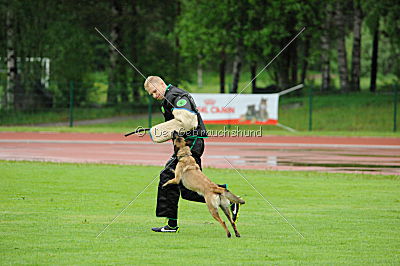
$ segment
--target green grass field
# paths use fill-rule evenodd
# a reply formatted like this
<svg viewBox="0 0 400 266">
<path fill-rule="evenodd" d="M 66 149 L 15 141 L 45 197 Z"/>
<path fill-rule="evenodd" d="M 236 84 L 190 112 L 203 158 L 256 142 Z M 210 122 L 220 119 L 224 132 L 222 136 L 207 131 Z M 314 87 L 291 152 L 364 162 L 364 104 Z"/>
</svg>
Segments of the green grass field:
<svg viewBox="0 0 400 266">
<path fill-rule="evenodd" d="M 1 264 L 221 264 L 364 264 L 400 264 L 400 221 L 399 176 L 319 173 L 313 172 L 241 171 L 249 181 L 290 220 L 306 238 L 302 238 L 232 169 L 204 169 L 205 173 L 218 183 L 228 183 L 231 190 L 245 199 L 238 225 L 242 238 L 227 239 L 223 230 L 212 218 L 203 204 L 181 200 L 179 213 L 181 232 L 177 234 L 159 234 L 149 231 L 152 226 L 161 225 L 164 221 L 154 216 L 157 180 L 96 240 L 96 236 L 159 172 L 161 167 L 84 164 L 68 164 L 25 162 L 1 162 L 0 163 L 0 202 L 1 206 L 0 225 L 0 250 Z"/>
</svg>

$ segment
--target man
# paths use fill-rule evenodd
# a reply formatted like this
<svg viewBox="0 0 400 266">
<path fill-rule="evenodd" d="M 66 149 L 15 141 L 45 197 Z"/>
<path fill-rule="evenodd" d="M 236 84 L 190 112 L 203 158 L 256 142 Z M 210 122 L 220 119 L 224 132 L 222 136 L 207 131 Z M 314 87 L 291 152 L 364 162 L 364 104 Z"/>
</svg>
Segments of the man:
<svg viewBox="0 0 400 266">
<path fill-rule="evenodd" d="M 153 142 L 160 143 L 171 139 L 174 131 L 179 132 L 190 143 L 192 155 L 201 169 L 201 157 L 204 151 L 204 140 L 207 136 L 206 128 L 198 111 L 194 101 L 190 94 L 185 91 L 170 84 L 167 86 L 165 82 L 158 76 L 149 76 L 145 81 L 144 86 L 147 92 L 156 100 L 162 100 L 162 104 L 161 108 L 166 122 L 153 126 L 150 130 L 150 135 Z M 178 203 L 180 195 L 187 200 L 201 202 L 205 202 L 204 197 L 195 192 L 187 189 L 182 185 L 170 185 L 166 187 L 162 187 L 167 181 L 174 178 L 174 170 L 178 162 L 177 155 L 173 154 L 160 174 L 160 180 L 158 188 L 156 215 L 158 217 L 167 217 L 167 225 L 160 227 L 151 228 L 156 232 L 177 232 L 179 228 L 177 222 Z M 231 207 L 233 220 L 237 220 L 239 205 L 233 203 Z M 221 186 L 226 188 L 226 185 Z"/>
</svg>

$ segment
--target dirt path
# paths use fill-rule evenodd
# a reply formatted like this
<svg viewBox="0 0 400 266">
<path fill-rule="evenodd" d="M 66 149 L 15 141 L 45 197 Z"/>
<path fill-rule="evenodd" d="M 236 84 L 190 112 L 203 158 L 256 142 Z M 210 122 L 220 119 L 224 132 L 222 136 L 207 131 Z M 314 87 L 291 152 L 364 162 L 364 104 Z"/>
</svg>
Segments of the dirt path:
<svg viewBox="0 0 400 266">
<path fill-rule="evenodd" d="M 278 170 L 312 170 L 330 172 L 351 172 L 389 174 L 400 175 L 400 138 L 356 137 L 304 137 L 282 136 L 266 136 L 257 138 L 214 137 L 206 139 L 206 149 L 203 158 L 204 167 L 230 168 L 230 163 L 235 167 L 243 169 Z M 20 160 L 91 163 L 130 164 L 155 165 L 162 166 L 168 159 L 172 151 L 171 143 L 153 144 L 148 136 L 141 137 L 133 136 L 126 138 L 122 134 L 60 133 L 54 133 L 0 132 L 0 160 Z"/>
</svg>

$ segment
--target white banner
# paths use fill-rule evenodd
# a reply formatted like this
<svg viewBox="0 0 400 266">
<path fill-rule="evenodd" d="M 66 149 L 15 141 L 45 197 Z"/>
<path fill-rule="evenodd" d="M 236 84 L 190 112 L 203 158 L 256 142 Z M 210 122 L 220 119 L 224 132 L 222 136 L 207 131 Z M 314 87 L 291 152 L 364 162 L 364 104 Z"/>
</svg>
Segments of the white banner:
<svg viewBox="0 0 400 266">
<path fill-rule="evenodd" d="M 278 93 L 272 94 L 240 94 L 235 97 L 236 94 L 213 94 L 193 93 L 192 95 L 199 111 L 203 119 L 205 124 L 269 124 L 276 125 L 278 122 L 278 113 L 279 95 Z M 232 98 L 233 100 L 229 103 Z"/>
</svg>

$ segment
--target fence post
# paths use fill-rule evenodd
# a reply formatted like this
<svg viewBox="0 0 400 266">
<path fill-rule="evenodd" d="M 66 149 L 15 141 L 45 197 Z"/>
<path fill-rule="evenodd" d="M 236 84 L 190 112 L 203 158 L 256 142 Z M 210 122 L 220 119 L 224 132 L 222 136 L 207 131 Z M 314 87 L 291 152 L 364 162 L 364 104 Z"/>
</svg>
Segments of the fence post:
<svg viewBox="0 0 400 266">
<path fill-rule="evenodd" d="M 73 127 L 73 114 L 74 98 L 74 85 L 73 81 L 70 81 L 70 95 L 69 112 L 69 127 Z"/>
<path fill-rule="evenodd" d="M 398 88 L 397 84 L 394 84 L 394 111 L 393 109 L 394 115 L 393 128 L 393 132 L 396 132 L 397 130 L 397 100 L 398 92 Z"/>
<path fill-rule="evenodd" d="M 311 131 L 312 131 L 312 110 L 313 106 L 312 105 L 313 91 L 313 87 L 311 86 L 309 86 L 309 121 L 308 130 Z"/>
<path fill-rule="evenodd" d="M 148 127 L 151 128 L 152 126 L 152 105 L 153 101 L 152 98 L 153 100 L 152 96 L 149 95 L 148 98 L 148 104 L 149 102 L 148 107 Z"/>
</svg>

